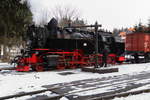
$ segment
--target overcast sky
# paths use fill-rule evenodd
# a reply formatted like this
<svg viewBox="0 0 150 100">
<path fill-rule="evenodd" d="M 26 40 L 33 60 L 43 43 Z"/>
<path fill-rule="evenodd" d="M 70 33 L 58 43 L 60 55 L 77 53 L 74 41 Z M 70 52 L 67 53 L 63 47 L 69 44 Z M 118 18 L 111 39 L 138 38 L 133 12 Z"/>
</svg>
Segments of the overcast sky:
<svg viewBox="0 0 150 100">
<path fill-rule="evenodd" d="M 98 23 L 102 24 L 104 29 L 112 30 L 113 28 L 130 27 L 131 27 L 139 22 L 140 19 L 145 24 L 146 24 L 149 17 L 150 19 L 150 0 L 29 0 L 30 4 L 31 4 L 31 8 L 34 15 L 34 19 L 37 23 L 40 18 L 44 9 L 44 11 L 49 11 L 55 7 L 55 6 L 60 5 L 72 6 L 73 8 L 77 8 L 80 12 L 81 13 L 81 17 L 85 19 L 90 24 L 92 24 L 96 22 L 94 21 L 98 21 Z M 50 17 L 52 17 L 51 15 Z"/>
</svg>

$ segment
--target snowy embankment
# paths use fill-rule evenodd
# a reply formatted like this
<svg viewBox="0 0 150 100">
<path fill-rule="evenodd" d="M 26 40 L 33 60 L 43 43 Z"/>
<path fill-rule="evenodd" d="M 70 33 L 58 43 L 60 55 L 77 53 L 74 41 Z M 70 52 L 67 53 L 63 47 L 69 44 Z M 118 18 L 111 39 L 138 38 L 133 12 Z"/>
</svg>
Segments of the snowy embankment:
<svg viewBox="0 0 150 100">
<path fill-rule="evenodd" d="M 150 71 L 150 63 L 145 63 L 147 64 L 142 63 L 144 64 L 138 64 L 122 65 L 113 66 L 119 68 L 119 72 L 112 73 L 106 74 L 99 74 L 95 73 L 81 72 L 81 70 L 79 69 L 70 70 L 60 71 L 56 71 L 38 72 L 25 72 L 7 71 L 1 71 L 0 74 L 0 97 L 15 94 L 21 92 L 27 92 L 43 89 L 45 89 L 41 86 L 45 85 L 48 85 L 60 83 L 75 81 L 80 80 L 86 79 L 97 78 L 113 76 L 125 74 L 135 75 L 141 72 L 148 71 Z M 11 65 L 4 63 L 0 63 L 0 67 L 8 67 Z M 65 75 L 61 75 L 62 72 L 71 72 L 74 74 Z M 129 100 L 127 99 L 121 99 L 124 100 Z M 138 100 L 136 99 L 131 99 L 134 100 Z M 117 97 L 115 100 L 117 99 L 118 100 Z M 137 99 L 140 100 L 142 99 Z"/>
</svg>

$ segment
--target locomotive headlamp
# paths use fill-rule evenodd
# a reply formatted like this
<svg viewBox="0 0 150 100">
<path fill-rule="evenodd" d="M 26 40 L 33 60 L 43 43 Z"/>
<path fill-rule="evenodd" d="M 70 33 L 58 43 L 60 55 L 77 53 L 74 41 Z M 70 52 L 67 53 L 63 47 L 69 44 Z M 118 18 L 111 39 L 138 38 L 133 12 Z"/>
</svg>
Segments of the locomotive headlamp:
<svg viewBox="0 0 150 100">
<path fill-rule="evenodd" d="M 83 43 L 83 46 L 87 46 L 87 43 Z"/>
</svg>

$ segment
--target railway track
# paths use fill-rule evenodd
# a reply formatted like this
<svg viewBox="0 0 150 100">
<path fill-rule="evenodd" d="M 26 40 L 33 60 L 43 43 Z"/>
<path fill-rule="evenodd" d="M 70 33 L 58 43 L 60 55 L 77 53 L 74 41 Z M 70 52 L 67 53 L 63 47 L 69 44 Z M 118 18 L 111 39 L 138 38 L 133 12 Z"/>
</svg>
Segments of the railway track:
<svg viewBox="0 0 150 100">
<path fill-rule="evenodd" d="M 143 93 L 150 93 L 150 88 L 148 89 L 144 89 L 136 91 L 130 92 L 126 92 L 114 94 L 100 97 L 96 97 L 88 99 L 86 100 L 110 100 L 116 97 L 126 97 L 130 95 L 135 95 Z"/>
<path fill-rule="evenodd" d="M 16 70 L 16 67 L 1 67 L 6 65 L 0 65 L 0 71 L 5 70 Z M 107 66 L 110 67 L 115 65 L 108 64 Z M 122 65 L 131 64 L 129 63 L 124 63 L 126 64 L 122 64 Z M 114 66 L 119 66 L 117 64 Z M 69 69 L 64 69 L 67 70 Z M 55 71 L 54 69 L 53 71 Z M 56 70 L 57 70 L 57 69 L 56 68 Z"/>
<path fill-rule="evenodd" d="M 5 70 L 15 70 L 17 68 L 13 67 L 2 67 L 4 68 L 0 68 L 0 71 Z"/>
<path fill-rule="evenodd" d="M 6 99 L 17 98 L 25 96 L 35 95 L 36 94 L 43 93 L 47 91 L 53 91 L 51 92 L 58 94 L 55 96 L 43 98 L 40 100 L 57 100 L 60 98 L 65 96 L 65 97 L 69 98 L 69 100 L 107 100 L 107 98 L 111 98 L 110 99 L 114 97 L 127 95 L 130 94 L 136 94 L 144 92 L 148 92 L 150 91 L 149 89 L 145 90 L 140 90 L 143 92 L 138 91 L 132 92 L 127 92 L 132 89 L 133 89 L 146 85 L 150 84 L 150 81 L 147 80 L 149 80 L 150 72 L 144 72 L 137 75 L 121 75 L 112 77 L 108 77 L 91 79 L 76 81 L 69 83 L 61 83 L 52 85 L 48 85 L 42 86 L 47 89 L 45 89 L 37 91 L 22 93 L 14 95 L 4 96 L 6 97 L 0 97 L 0 100 Z M 97 93 L 88 95 L 79 95 L 91 91 L 91 92 L 97 90 L 98 90 L 100 89 L 104 90 L 104 91 Z M 148 81 L 144 83 L 137 82 L 139 81 L 139 80 L 142 81 Z M 34 100 L 37 98 L 35 97 L 32 99 Z M 107 92 L 105 91 L 106 89 L 107 91 Z M 114 94 L 116 95 L 111 95 Z"/>
<path fill-rule="evenodd" d="M 111 99 L 115 97 L 124 96 L 132 94 L 138 94 L 143 92 L 147 92 L 150 91 L 150 89 L 143 90 L 131 92 L 124 92 L 124 91 L 128 91 L 135 88 L 139 87 L 139 85 L 135 86 L 136 87 L 131 87 L 127 89 L 123 89 L 122 91 L 120 90 L 115 91 L 107 93 L 102 93 L 94 95 L 86 96 L 80 96 L 76 98 L 73 98 L 73 95 L 74 96 L 77 96 L 72 94 L 76 94 L 77 92 L 78 94 L 84 92 L 90 91 L 92 90 L 101 89 L 107 87 L 113 86 L 117 86 L 121 84 L 126 84 L 131 83 L 136 81 L 138 80 L 132 80 L 128 81 L 122 82 L 117 82 L 112 84 L 108 84 L 107 86 L 107 84 L 103 86 L 89 88 L 77 91 L 66 93 L 60 94 L 60 95 L 55 97 L 51 97 L 45 100 L 54 100 L 58 98 L 58 97 L 62 97 L 65 96 L 69 98 L 69 100 L 89 100 L 87 99 L 92 100 L 106 100 Z M 142 85 L 150 84 L 149 82 Z M 111 95 L 113 94 L 115 93 L 115 95 Z M 70 98 L 71 94 L 72 95 L 72 98 L 71 96 Z M 122 92 L 124 93 L 119 93 Z M 95 83 L 94 85 L 96 85 Z"/>
</svg>

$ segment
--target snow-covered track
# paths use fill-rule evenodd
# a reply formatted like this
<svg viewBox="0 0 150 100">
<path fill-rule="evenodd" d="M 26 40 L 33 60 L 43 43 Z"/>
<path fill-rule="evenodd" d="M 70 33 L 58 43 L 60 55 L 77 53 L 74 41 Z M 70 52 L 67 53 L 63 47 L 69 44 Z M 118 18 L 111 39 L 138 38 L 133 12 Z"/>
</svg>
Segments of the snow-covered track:
<svg viewBox="0 0 150 100">
<path fill-rule="evenodd" d="M 119 81 L 118 83 L 119 79 L 114 78 L 113 80 L 113 78 L 108 82 L 104 82 L 104 83 L 105 84 L 101 84 L 102 81 L 96 83 L 89 87 L 90 86 L 83 86 L 87 88 L 82 88 L 80 91 L 80 89 L 75 91 L 71 91 L 64 93 L 66 91 L 62 91 L 63 89 L 65 90 L 65 88 L 64 88 L 61 90 L 55 90 L 54 92 L 58 93 L 61 95 L 54 97 L 50 97 L 49 100 L 58 98 L 59 97 L 65 96 L 69 98 L 71 100 L 88 100 L 86 99 L 92 100 L 90 99 L 97 97 L 102 99 L 99 99 L 94 99 L 96 100 L 100 100 L 105 99 L 103 100 L 107 100 L 107 98 L 109 98 L 117 96 L 121 96 L 131 94 L 141 93 L 144 92 L 148 92 L 150 91 L 149 89 L 145 90 L 143 90 L 132 92 L 127 92 L 133 89 L 135 89 L 139 87 L 141 87 L 145 85 L 150 84 L 150 82 L 140 83 L 138 84 L 140 78 L 140 81 L 143 81 L 148 79 L 150 74 L 150 73 L 145 73 L 147 74 L 140 74 L 137 76 L 132 76 L 132 79 L 129 75 L 128 79 L 127 77 L 123 79 L 123 78 L 120 79 L 120 83 Z M 108 88 L 109 91 L 106 92 L 106 91 L 94 94 L 94 93 L 89 95 L 85 95 L 85 96 L 79 94 L 83 94 L 87 92 L 92 91 L 99 89 L 103 89 L 102 90 L 105 88 Z M 119 87 L 119 85 L 124 85 L 126 86 Z M 117 95 L 112 95 L 112 94 L 116 94 Z M 80 86 L 76 87 L 76 88 L 80 88 L 78 87 Z M 115 81 L 117 82 L 113 82 L 114 81 Z M 117 89 L 112 89 L 115 88 Z M 104 98 L 101 98 L 102 97 Z"/>
<path fill-rule="evenodd" d="M 48 85 L 42 86 L 47 89 L 45 89 L 37 91 L 21 93 L 22 94 L 13 95 L 2 97 L 0 97 L 0 100 L 2 99 L 6 99 L 22 97 L 23 96 L 39 94 L 48 91 L 52 91 L 52 92 L 57 94 L 56 96 L 48 97 L 48 100 L 57 100 L 57 99 L 65 96 L 66 97 L 72 100 L 92 100 L 102 100 L 102 96 L 104 100 L 106 99 L 104 98 L 109 98 L 113 97 L 126 95 L 131 94 L 142 93 L 140 92 L 129 92 L 130 90 L 135 89 L 142 86 L 150 84 L 150 78 L 149 80 L 150 72 L 143 72 L 136 75 L 127 75 L 127 74 L 110 77 L 106 77 L 100 78 L 90 79 L 75 81 L 68 83 L 62 83 L 50 85 Z M 83 95 L 90 91 L 94 91 L 96 90 L 100 90 L 100 92 L 95 93 L 91 94 Z M 149 89 L 147 90 L 140 90 L 144 92 L 148 92 L 150 91 Z M 111 95 L 114 94 L 116 95 Z M 44 97 L 43 99 L 45 99 Z"/>
<path fill-rule="evenodd" d="M 130 95 L 135 95 L 143 93 L 150 93 L 150 89 L 143 89 L 141 90 L 129 92 L 118 93 L 104 96 L 97 96 L 93 97 L 89 98 L 91 97 L 87 98 L 83 98 L 81 99 L 82 98 L 78 99 L 73 99 L 75 100 L 111 100 L 115 98 L 116 97 L 126 97 Z M 44 100 L 58 100 L 66 95 L 58 95 L 60 96 L 49 97 L 51 98 L 43 99 Z M 72 100 L 72 99 L 68 99 L 71 100 Z"/>
<path fill-rule="evenodd" d="M 69 83 L 62 83 L 51 85 L 52 88 L 51 88 L 40 90 L 30 92 L 26 92 L 13 95 L 6 96 L 2 97 L 0 97 L 0 100 L 13 98 L 20 97 L 24 96 L 37 94 L 48 91 L 53 91 L 57 89 L 62 89 L 60 88 L 66 87 L 75 86 L 83 84 L 82 81 L 88 83 L 92 83 L 98 81 L 103 80 L 103 78 L 101 79 L 88 79 L 84 80 L 76 81 Z M 57 95 L 56 99 L 58 97 Z M 78 83 L 79 82 L 81 83 Z"/>
<path fill-rule="evenodd" d="M 52 86 L 52 88 L 45 89 L 36 91 L 29 92 L 21 93 L 13 95 L 6 96 L 2 97 L 0 97 L 0 100 L 13 98 L 25 96 L 30 95 L 32 95 L 44 92 L 48 91 L 52 91 L 56 89 L 59 89 L 65 87 L 73 86 L 83 84 L 81 83 L 83 82 L 79 83 L 75 81 L 75 83 L 73 82 L 69 83 L 65 83 L 55 84 Z M 92 79 L 88 79 L 83 81 L 86 81 L 84 82 L 90 83 L 95 81 Z M 57 97 L 56 96 L 56 98 L 57 98 Z"/>
<path fill-rule="evenodd" d="M 143 93 L 150 93 L 150 89 L 143 89 L 141 90 L 129 92 L 126 92 L 114 94 L 100 97 L 94 97 L 86 100 L 110 100 L 116 97 L 126 97 L 130 95 L 135 95 Z"/>
</svg>

